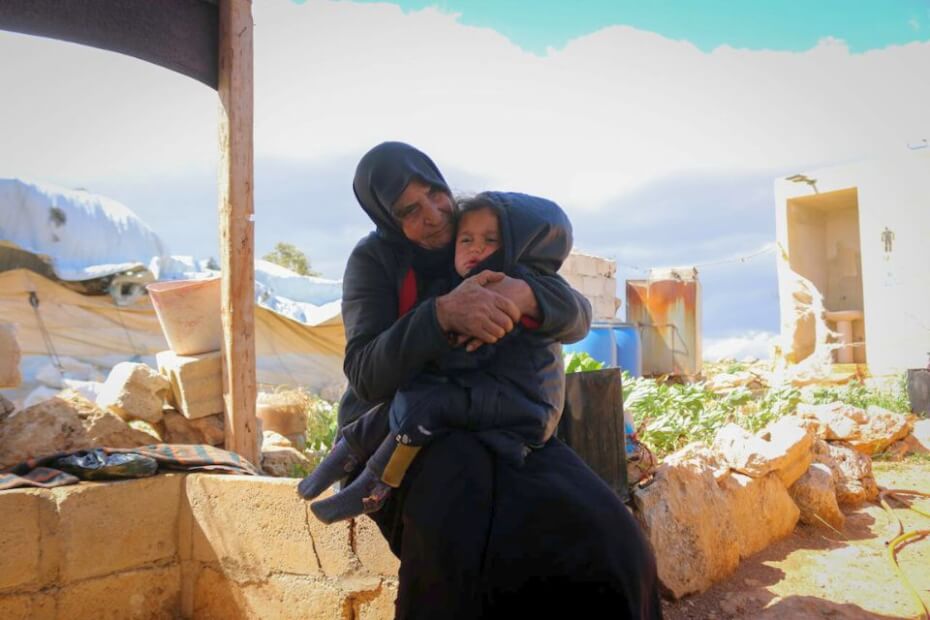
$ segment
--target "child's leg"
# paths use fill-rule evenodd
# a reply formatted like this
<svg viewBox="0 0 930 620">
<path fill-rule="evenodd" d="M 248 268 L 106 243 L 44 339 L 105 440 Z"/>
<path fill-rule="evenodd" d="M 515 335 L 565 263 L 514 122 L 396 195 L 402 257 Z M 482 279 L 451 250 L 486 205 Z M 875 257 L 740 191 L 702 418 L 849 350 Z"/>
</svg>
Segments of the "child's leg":
<svg viewBox="0 0 930 620">
<path fill-rule="evenodd" d="M 399 462 L 394 464 L 397 468 L 403 461 L 400 480 L 419 448 L 412 448 L 397 444 L 392 437 L 387 437 L 369 460 L 361 474 L 348 486 L 330 497 L 311 503 L 311 509 L 320 521 L 328 524 L 379 510 L 387 499 L 392 486 L 381 480 L 381 471 L 390 470 L 392 461 L 398 461 L 396 455 L 400 452 Z"/>
<path fill-rule="evenodd" d="M 343 428 L 340 437 L 331 451 L 312 472 L 298 484 L 298 494 L 308 500 L 317 496 L 334 483 L 356 470 L 374 452 L 389 432 L 388 413 L 385 406 L 380 405 L 371 409 L 354 422 Z"/>
</svg>

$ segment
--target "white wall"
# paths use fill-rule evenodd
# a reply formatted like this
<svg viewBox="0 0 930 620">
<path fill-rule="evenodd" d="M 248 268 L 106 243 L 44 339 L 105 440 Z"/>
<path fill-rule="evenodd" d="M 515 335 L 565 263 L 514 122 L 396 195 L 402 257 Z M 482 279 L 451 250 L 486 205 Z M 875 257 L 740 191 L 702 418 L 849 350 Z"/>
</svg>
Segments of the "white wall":
<svg viewBox="0 0 930 620">
<path fill-rule="evenodd" d="M 856 188 L 858 192 L 860 245 L 861 251 L 866 345 L 869 369 L 874 374 L 895 373 L 905 369 L 925 366 L 930 348 L 930 151 L 914 151 L 895 158 L 803 172 L 808 178 L 815 179 L 817 190 L 821 193 Z M 779 179 L 775 181 L 776 240 L 788 251 L 788 201 L 793 198 L 814 195 L 814 190 L 806 184 Z M 792 314 L 791 301 L 780 288 L 780 305 L 783 333 Z M 886 255 L 882 241 L 882 233 L 886 226 L 894 232 L 893 250 Z M 779 281 L 783 281 L 785 265 L 779 264 Z"/>
</svg>

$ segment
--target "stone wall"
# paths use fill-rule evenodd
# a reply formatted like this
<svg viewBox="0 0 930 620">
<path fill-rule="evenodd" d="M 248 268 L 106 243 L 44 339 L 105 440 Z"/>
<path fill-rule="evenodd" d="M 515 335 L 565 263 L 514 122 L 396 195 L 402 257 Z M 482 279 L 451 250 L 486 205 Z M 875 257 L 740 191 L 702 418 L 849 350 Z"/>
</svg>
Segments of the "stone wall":
<svg viewBox="0 0 930 620">
<path fill-rule="evenodd" d="M 0 512 L 5 518 L 0 533 L 0 619 L 44 619 L 86 616 L 98 618 L 392 618 L 398 563 L 370 519 L 324 526 L 313 518 L 305 503 L 296 497 L 294 480 L 198 474 L 168 474 L 146 479 L 114 483 L 89 483 L 49 490 L 19 490 L 0 492 Z"/>
<path fill-rule="evenodd" d="M 608 259 L 578 252 L 572 252 L 559 272 L 573 287 L 580 292 L 591 302 L 593 311 L 593 319 L 598 320 L 614 319 L 619 306 L 619 301 L 616 296 L 616 263 Z"/>
</svg>

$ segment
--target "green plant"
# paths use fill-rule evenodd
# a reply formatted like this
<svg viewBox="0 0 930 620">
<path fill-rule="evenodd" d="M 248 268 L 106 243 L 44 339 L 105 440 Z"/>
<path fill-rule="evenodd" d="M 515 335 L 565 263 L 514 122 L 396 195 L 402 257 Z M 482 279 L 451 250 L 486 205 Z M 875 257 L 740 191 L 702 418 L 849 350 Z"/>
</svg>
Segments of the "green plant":
<svg viewBox="0 0 930 620">
<path fill-rule="evenodd" d="M 562 355 L 564 356 L 565 373 L 583 372 L 603 369 L 605 364 L 595 359 L 585 352 L 573 352 Z"/>
<path fill-rule="evenodd" d="M 263 256 L 263 260 L 271 262 L 289 269 L 301 275 L 312 276 L 318 276 L 321 274 L 312 270 L 309 260 L 304 253 L 292 244 L 282 242 L 278 242 L 273 251 Z"/>
<path fill-rule="evenodd" d="M 838 401 L 864 409 L 874 405 L 900 413 L 910 413 L 910 405 L 906 389 L 906 374 L 902 374 L 890 388 L 870 387 L 858 381 L 854 381 L 844 386 L 818 388 L 812 391 L 811 398 L 813 404 L 824 404 Z"/>
<path fill-rule="evenodd" d="M 338 403 L 334 403 L 315 397 L 310 396 L 307 402 L 308 416 L 306 436 L 307 442 L 307 450 L 315 452 L 324 452 L 329 450 L 333 445 L 338 428 Z"/>
</svg>

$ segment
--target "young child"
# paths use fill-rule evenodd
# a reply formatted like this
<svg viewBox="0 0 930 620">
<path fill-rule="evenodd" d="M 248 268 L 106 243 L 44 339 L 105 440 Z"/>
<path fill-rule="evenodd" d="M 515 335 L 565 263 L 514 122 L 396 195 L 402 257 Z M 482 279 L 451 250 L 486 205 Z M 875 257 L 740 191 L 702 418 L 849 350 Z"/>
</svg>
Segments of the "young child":
<svg viewBox="0 0 930 620">
<path fill-rule="evenodd" d="M 399 487 L 408 468 L 421 447 L 450 429 L 474 431 L 487 446 L 516 465 L 521 465 L 529 449 L 541 447 L 554 433 L 564 404 L 564 375 L 560 342 L 533 333 L 534 322 L 525 316 L 514 330 L 493 345 L 486 344 L 470 354 L 461 346 L 446 353 L 440 360 L 401 388 L 390 402 L 377 406 L 346 427 L 330 454 L 300 483 L 298 493 L 309 500 L 365 463 L 365 469 L 350 485 L 331 497 L 311 503 L 311 509 L 320 520 L 328 523 L 379 510 L 393 488 Z M 571 225 L 557 204 L 522 194 L 486 193 L 479 195 L 461 205 L 457 217 L 453 285 L 465 277 L 489 268 L 517 278 L 528 271 L 554 274 L 571 249 Z"/>
</svg>

